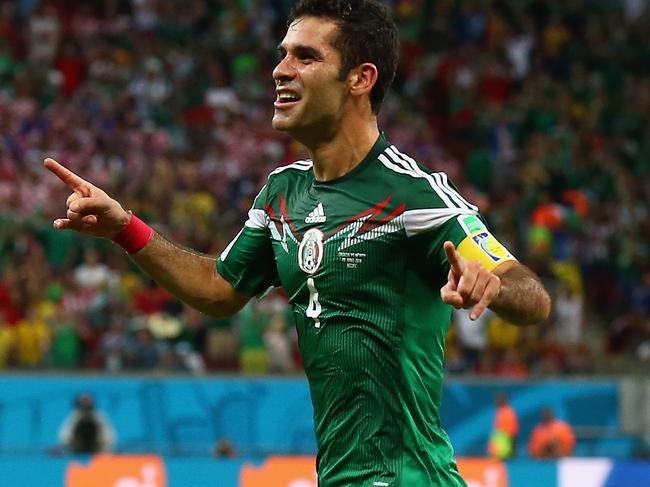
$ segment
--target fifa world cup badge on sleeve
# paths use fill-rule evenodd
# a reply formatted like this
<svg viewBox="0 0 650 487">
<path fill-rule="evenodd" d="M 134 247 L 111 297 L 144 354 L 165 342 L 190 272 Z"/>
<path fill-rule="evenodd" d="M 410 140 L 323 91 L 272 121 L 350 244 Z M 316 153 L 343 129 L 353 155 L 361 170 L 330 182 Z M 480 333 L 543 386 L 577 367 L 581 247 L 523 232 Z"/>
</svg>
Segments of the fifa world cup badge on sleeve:
<svg viewBox="0 0 650 487">
<path fill-rule="evenodd" d="M 467 236 L 458 246 L 458 250 L 466 259 L 479 261 L 483 266 L 489 270 L 493 269 L 498 265 L 509 260 L 516 260 L 512 254 L 492 235 L 480 219 L 475 216 L 461 216 L 456 219 Z"/>
<path fill-rule="evenodd" d="M 319 269 L 323 259 L 324 251 L 324 235 L 319 229 L 313 228 L 306 232 L 300 244 L 298 251 L 298 261 L 300 269 L 310 275 L 315 273 Z"/>
<path fill-rule="evenodd" d="M 489 232 L 485 231 L 486 232 L 481 232 L 472 236 L 472 239 L 481 250 L 495 262 L 498 262 L 503 259 L 507 258 L 510 254 L 505 247 L 496 240 Z"/>
</svg>

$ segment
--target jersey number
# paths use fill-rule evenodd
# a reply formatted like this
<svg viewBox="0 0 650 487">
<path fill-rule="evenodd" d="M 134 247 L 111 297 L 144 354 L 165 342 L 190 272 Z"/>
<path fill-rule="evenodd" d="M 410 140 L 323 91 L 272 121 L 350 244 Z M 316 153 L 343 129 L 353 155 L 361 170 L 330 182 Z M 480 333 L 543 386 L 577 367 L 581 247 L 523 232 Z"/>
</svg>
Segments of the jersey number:
<svg viewBox="0 0 650 487">
<path fill-rule="evenodd" d="M 309 303 L 306 312 L 306 316 L 310 318 L 314 319 L 314 324 L 316 328 L 320 328 L 321 325 L 319 319 L 318 319 L 322 310 L 321 305 L 319 301 L 319 294 L 315 286 L 313 278 L 307 278 L 307 285 L 309 292 Z"/>
</svg>

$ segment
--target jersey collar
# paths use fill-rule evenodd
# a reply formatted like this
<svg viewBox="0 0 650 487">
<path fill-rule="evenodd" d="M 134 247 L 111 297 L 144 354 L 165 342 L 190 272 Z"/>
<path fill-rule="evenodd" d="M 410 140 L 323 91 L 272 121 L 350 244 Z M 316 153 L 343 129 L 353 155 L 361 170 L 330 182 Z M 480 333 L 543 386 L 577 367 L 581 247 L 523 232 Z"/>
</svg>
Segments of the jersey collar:
<svg viewBox="0 0 650 487">
<path fill-rule="evenodd" d="M 361 172 L 372 162 L 378 159 L 379 155 L 385 151 L 390 145 L 386 138 L 384 133 L 381 131 L 377 140 L 363 160 L 351 171 L 337 178 L 327 181 L 318 181 L 314 180 L 314 185 L 329 185 L 338 183 L 348 179 Z"/>
</svg>

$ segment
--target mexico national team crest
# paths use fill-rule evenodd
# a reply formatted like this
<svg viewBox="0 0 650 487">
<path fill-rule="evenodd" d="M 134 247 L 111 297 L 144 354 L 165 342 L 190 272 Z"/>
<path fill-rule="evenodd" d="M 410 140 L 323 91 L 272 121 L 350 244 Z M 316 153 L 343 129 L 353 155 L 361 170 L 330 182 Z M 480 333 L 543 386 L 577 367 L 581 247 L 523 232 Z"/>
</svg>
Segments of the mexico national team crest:
<svg viewBox="0 0 650 487">
<path fill-rule="evenodd" d="M 299 268 L 308 274 L 314 274 L 319 268 L 322 262 L 324 253 L 324 244 L 323 242 L 324 236 L 322 232 L 316 228 L 312 228 L 306 232 L 299 246 L 298 253 Z"/>
</svg>

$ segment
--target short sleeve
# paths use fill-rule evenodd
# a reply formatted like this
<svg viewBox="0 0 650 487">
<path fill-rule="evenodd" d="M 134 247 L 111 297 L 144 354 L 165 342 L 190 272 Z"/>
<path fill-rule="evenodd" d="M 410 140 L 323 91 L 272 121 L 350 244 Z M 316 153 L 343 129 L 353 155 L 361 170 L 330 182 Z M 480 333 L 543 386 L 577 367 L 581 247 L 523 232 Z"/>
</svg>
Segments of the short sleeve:
<svg viewBox="0 0 650 487">
<path fill-rule="evenodd" d="M 511 260 L 516 260 L 509 251 L 491 235 L 476 206 L 465 200 L 445 173 L 426 173 L 420 170 L 418 184 L 411 187 L 407 199 L 409 208 L 404 214 L 404 228 L 416 255 L 422 260 L 418 266 L 418 272 L 425 272 L 429 278 L 437 279 L 446 278 L 449 267 L 443 245 L 445 241 L 451 241 L 462 255 L 469 260 L 478 260 L 487 270 L 492 270 L 502 263 Z"/>
<path fill-rule="evenodd" d="M 445 241 L 451 241 L 462 256 L 469 260 L 479 261 L 485 268 L 491 271 L 506 261 L 515 261 L 516 259 L 490 232 L 480 215 L 457 215 L 438 227 L 436 231 L 427 232 L 419 236 L 421 243 L 426 253 L 426 258 L 430 265 L 441 270 L 446 273 L 449 267 L 443 245 Z"/>
<path fill-rule="evenodd" d="M 265 185 L 257 196 L 252 208 L 248 211 L 248 218 L 243 227 L 221 254 L 217 260 L 217 270 L 239 293 L 249 296 L 260 295 L 270 287 L 280 285 L 267 222 L 267 216 L 264 209 L 267 197 L 267 186 Z"/>
</svg>

